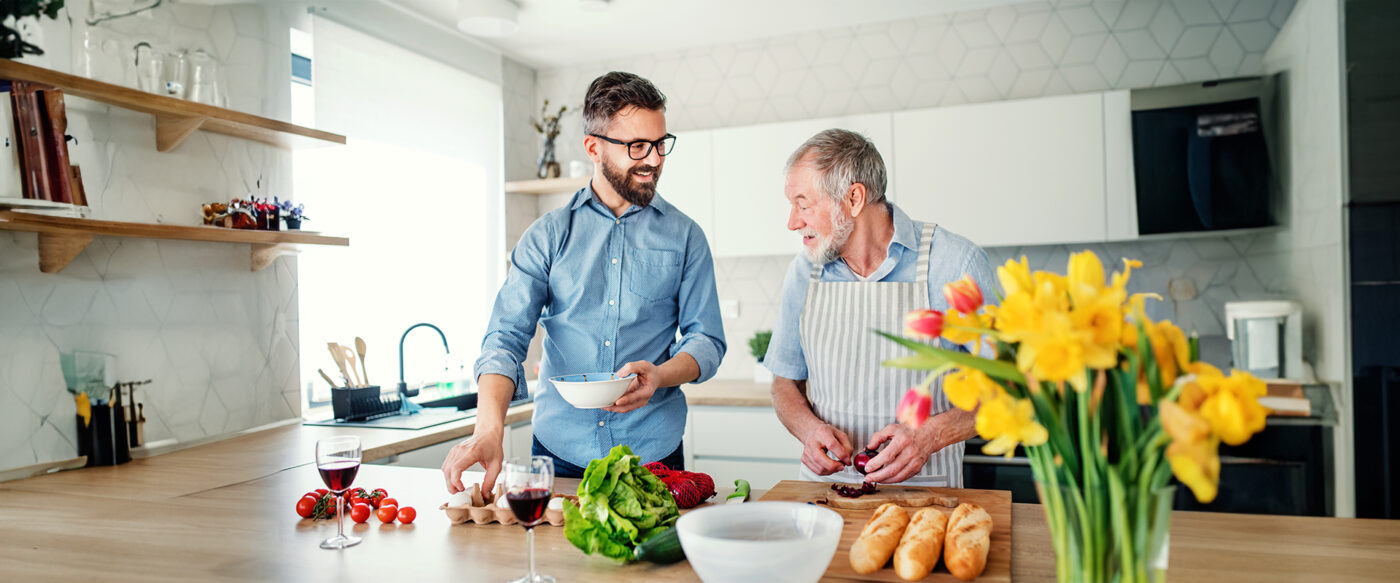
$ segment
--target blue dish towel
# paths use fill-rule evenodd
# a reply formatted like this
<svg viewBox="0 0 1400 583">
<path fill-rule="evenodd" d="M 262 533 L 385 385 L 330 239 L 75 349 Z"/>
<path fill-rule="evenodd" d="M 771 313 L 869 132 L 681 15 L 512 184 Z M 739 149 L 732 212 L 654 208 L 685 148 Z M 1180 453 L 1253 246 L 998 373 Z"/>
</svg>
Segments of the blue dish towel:
<svg viewBox="0 0 1400 583">
<path fill-rule="evenodd" d="M 407 415 L 417 413 L 423 410 L 425 407 L 413 402 L 406 397 L 401 395 L 401 405 L 400 414 Z"/>
</svg>

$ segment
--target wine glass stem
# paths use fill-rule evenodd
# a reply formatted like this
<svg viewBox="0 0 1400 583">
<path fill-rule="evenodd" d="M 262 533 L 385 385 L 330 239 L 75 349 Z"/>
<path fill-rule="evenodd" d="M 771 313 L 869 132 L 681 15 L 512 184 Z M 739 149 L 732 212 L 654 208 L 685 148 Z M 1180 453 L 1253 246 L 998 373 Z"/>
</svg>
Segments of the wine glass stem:
<svg viewBox="0 0 1400 583">
<path fill-rule="evenodd" d="M 337 521 L 338 539 L 344 540 L 343 526 L 344 509 L 344 499 L 340 492 L 336 494 L 337 513 L 336 511 Z"/>
<path fill-rule="evenodd" d="M 529 567 L 527 576 L 529 581 L 533 581 L 535 578 L 535 562 L 533 548 L 533 527 L 527 527 L 527 543 Z"/>
</svg>

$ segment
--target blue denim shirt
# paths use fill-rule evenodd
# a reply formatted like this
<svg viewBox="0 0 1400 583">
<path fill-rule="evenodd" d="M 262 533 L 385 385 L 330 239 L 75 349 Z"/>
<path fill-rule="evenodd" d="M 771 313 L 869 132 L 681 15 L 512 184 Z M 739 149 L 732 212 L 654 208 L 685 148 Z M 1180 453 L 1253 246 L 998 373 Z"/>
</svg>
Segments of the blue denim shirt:
<svg viewBox="0 0 1400 583">
<path fill-rule="evenodd" d="M 527 394 L 522 364 L 538 321 L 545 331 L 533 422 L 534 435 L 548 450 L 579 467 L 606 455 L 614 445 L 626 444 L 646 462 L 658 460 L 673 452 L 681 442 L 687 410 L 684 394 L 676 387 L 659 388 L 644 407 L 622 414 L 593 409 L 577 409 L 564 400 L 546 379 L 567 374 L 615 371 L 629 361 L 645 360 L 659 365 L 682 352 L 691 355 L 700 367 L 698 383 L 713 377 L 726 349 L 718 303 L 712 256 L 703 232 L 694 221 L 658 196 L 644 209 L 634 205 L 617 218 L 588 185 L 575 194 L 570 203 L 546 214 L 531 225 L 511 254 L 509 274 L 496 299 L 474 375 L 500 374 L 515 381 L 515 399 Z"/>
<path fill-rule="evenodd" d="M 918 265 L 918 244 L 931 245 L 932 268 L 929 275 L 930 306 L 935 310 L 946 311 L 948 307 L 942 289 L 945 284 L 970 274 L 979 286 L 987 303 L 995 303 L 995 278 L 985 252 L 972 242 L 939 226 L 934 231 L 931 242 L 919 241 L 924 223 L 910 219 L 898 206 L 890 203 L 894 232 L 885 259 L 867 281 L 892 282 L 913 282 L 922 266 Z M 791 263 L 784 280 L 777 319 L 763 364 L 777 376 L 795 380 L 805 380 L 808 376 L 806 356 L 801 345 L 799 325 L 807 293 L 812 264 L 805 254 L 799 253 Z M 849 282 L 861 280 L 843 260 L 837 259 L 825 265 L 821 277 L 823 282 Z M 966 347 L 939 340 L 947 348 L 968 351 Z M 990 356 L 990 348 L 984 345 L 984 355 Z"/>
</svg>

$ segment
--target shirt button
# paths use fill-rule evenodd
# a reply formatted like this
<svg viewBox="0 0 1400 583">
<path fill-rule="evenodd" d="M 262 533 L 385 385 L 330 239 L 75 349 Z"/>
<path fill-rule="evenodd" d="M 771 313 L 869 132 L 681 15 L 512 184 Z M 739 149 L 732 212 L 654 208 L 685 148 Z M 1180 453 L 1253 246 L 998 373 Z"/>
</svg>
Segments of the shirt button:
<svg viewBox="0 0 1400 583">
<path fill-rule="evenodd" d="M 598 424 L 599 427 L 603 427 L 605 424 L 603 421 L 599 421 Z"/>
<path fill-rule="evenodd" d="M 611 261 L 612 264 L 616 264 L 618 263 L 618 259 L 617 258 L 613 258 Z"/>
<path fill-rule="evenodd" d="M 605 346 L 609 346 L 611 345 L 610 341 L 605 341 Z"/>
<path fill-rule="evenodd" d="M 620 219 L 616 219 L 615 222 L 615 224 L 620 224 Z"/>
<path fill-rule="evenodd" d="M 608 305 L 612 306 L 615 305 L 615 301 L 613 300 L 609 300 Z"/>
</svg>

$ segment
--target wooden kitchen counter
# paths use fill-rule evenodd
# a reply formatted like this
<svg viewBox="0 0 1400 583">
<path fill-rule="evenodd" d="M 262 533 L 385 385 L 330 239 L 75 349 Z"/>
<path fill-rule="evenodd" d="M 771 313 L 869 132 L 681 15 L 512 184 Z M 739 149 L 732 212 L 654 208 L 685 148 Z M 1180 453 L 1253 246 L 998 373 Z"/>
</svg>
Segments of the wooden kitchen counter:
<svg viewBox="0 0 1400 583">
<path fill-rule="evenodd" d="M 751 380 L 721 379 L 723 380 L 711 380 L 703 383 L 683 385 L 682 389 L 690 406 L 726 406 L 773 407 L 770 384 L 757 383 Z"/>
<path fill-rule="evenodd" d="M 299 495 L 322 485 L 310 459 L 316 437 L 351 432 L 365 439 L 366 459 L 409 449 L 422 437 L 411 431 L 295 426 L 273 429 L 109 468 L 84 469 L 0 484 L 0 571 L 8 581 L 353 581 L 416 580 L 507 581 L 524 573 L 525 535 L 519 526 L 452 525 L 437 507 L 448 499 L 439 470 L 364 464 L 355 485 L 386 488 L 401 504 L 417 508 L 419 517 L 413 525 L 352 524 L 347 518 L 347 529 L 365 541 L 343 552 L 318 549 L 318 541 L 334 533 L 335 521 L 300 520 L 292 510 Z M 1177 512 L 1172 525 L 1169 578 L 1174 581 L 1347 581 L 1390 580 L 1400 569 L 1400 523 L 1390 521 Z M 625 581 L 686 582 L 698 580 L 687 563 L 665 566 L 642 564 L 619 566 L 607 559 L 584 556 L 564 539 L 561 528 L 544 525 L 535 529 L 538 571 L 569 581 Z M 1015 504 L 1012 513 L 1012 572 L 1014 581 L 1053 581 L 1053 558 L 1041 508 L 1032 504 Z M 572 492 L 577 481 L 560 479 L 555 489 Z M 471 431 L 461 426 L 446 431 L 452 440 Z"/>
</svg>

